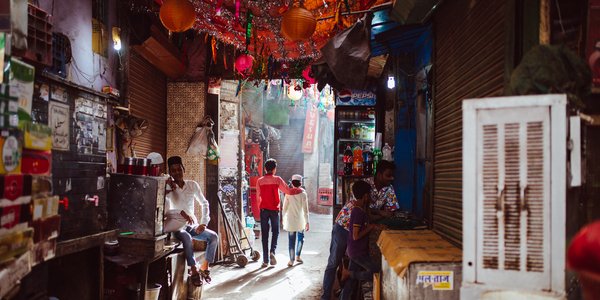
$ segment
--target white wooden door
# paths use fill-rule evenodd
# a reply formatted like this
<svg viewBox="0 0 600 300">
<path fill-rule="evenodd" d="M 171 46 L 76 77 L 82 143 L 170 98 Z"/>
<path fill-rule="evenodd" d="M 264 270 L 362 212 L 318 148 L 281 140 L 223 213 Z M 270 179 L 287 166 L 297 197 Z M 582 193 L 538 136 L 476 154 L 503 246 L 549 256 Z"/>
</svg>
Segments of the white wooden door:
<svg viewBox="0 0 600 300">
<path fill-rule="evenodd" d="M 477 154 L 477 180 L 476 261 L 477 282 L 484 283 L 489 282 L 509 288 L 524 288 L 549 289 L 551 285 L 550 270 L 550 177 L 550 163 L 551 159 L 550 146 L 550 108 L 542 107 L 489 109 L 477 109 Z"/>
</svg>

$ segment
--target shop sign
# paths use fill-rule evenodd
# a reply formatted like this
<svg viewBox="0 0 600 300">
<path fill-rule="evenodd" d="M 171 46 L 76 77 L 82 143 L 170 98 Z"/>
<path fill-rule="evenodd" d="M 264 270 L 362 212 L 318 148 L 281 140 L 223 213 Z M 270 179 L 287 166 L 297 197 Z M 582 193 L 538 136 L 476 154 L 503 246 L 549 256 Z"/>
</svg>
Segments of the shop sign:
<svg viewBox="0 0 600 300">
<path fill-rule="evenodd" d="M 453 290 L 453 271 L 419 271 L 417 275 L 416 281 L 416 285 L 423 284 L 423 288 L 427 288 L 431 285 L 433 290 Z"/>
<path fill-rule="evenodd" d="M 366 90 L 359 90 L 351 89 L 353 90 L 345 89 L 346 90 L 341 90 L 337 93 L 336 98 L 336 105 L 341 106 L 374 106 L 376 103 L 376 96 L 373 92 Z"/>
<path fill-rule="evenodd" d="M 311 106 L 307 110 L 305 124 L 303 139 L 303 143 L 302 152 L 305 153 L 311 153 L 313 152 L 315 136 L 317 127 L 318 113 L 317 109 Z"/>
</svg>

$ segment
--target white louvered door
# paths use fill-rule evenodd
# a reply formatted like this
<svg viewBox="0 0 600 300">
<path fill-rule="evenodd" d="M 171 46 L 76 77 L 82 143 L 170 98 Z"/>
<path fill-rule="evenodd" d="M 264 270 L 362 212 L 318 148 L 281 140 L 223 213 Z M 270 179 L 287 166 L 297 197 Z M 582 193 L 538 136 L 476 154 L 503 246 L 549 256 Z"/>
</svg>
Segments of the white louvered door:
<svg viewBox="0 0 600 300">
<path fill-rule="evenodd" d="M 551 285 L 550 270 L 550 203 L 551 199 L 550 186 L 550 109 L 546 107 L 524 108 L 485 109 L 477 110 L 477 129 L 476 148 L 477 182 L 476 251 L 477 255 L 476 270 L 477 282 L 484 283 L 489 282 L 511 288 L 532 288 L 549 289 Z"/>
</svg>

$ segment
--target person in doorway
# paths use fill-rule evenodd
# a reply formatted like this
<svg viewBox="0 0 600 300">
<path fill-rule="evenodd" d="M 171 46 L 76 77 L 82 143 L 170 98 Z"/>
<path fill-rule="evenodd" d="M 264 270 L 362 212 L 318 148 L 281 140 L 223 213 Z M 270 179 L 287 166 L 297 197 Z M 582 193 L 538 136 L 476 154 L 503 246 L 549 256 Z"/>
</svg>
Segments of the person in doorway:
<svg viewBox="0 0 600 300">
<path fill-rule="evenodd" d="M 304 232 L 309 230 L 309 223 L 308 200 L 306 192 L 303 189 L 302 193 L 294 195 L 286 195 L 284 201 L 282 209 L 282 218 L 284 230 L 288 231 L 289 245 L 289 252 L 290 260 L 288 263 L 288 267 L 293 266 L 294 260 L 299 263 L 303 263 L 301 257 L 301 253 L 304 241 Z M 297 188 L 300 188 L 302 183 L 302 176 L 297 174 L 292 176 L 292 185 Z"/>
<path fill-rule="evenodd" d="M 356 285 L 350 282 L 349 279 L 368 281 L 373 279 L 373 274 L 379 272 L 379 268 L 372 258 L 369 254 L 369 232 L 384 225 L 370 224 L 367 210 L 371 199 L 371 188 L 370 184 L 361 180 L 353 183 L 352 190 L 356 202 L 351 212 L 346 253 L 350 259 L 349 269 L 343 268 L 342 273 L 341 283 L 344 287 L 341 296 L 342 300 L 351 299 L 352 290 Z"/>
<path fill-rule="evenodd" d="M 259 203 L 261 224 L 261 231 L 263 251 L 263 262 L 262 267 L 267 267 L 269 263 L 272 265 L 276 265 L 275 253 L 279 234 L 279 219 L 280 203 L 279 190 L 283 191 L 285 195 L 294 195 L 302 193 L 303 190 L 299 188 L 289 188 L 281 177 L 275 175 L 276 173 L 277 163 L 275 159 L 268 159 L 265 163 L 266 174 L 257 180 L 256 188 L 257 192 L 256 196 Z M 271 248 L 269 248 L 268 242 L 270 229 L 272 232 Z"/>
<path fill-rule="evenodd" d="M 349 228 L 349 223 L 352 211 L 355 205 L 356 201 L 352 196 L 344 205 L 336 217 L 332 230 L 330 246 L 330 252 L 326 268 L 324 273 L 322 294 L 321 296 L 321 300 L 330 300 L 337 270 L 346 251 Z"/>
<path fill-rule="evenodd" d="M 209 209 L 209 204 L 207 200 L 204 196 L 199 185 L 196 181 L 184 179 L 185 169 L 180 156 L 172 156 L 167 161 L 170 176 L 167 180 L 167 193 L 165 199 L 165 232 L 173 232 L 175 236 L 182 241 L 187 263 L 191 270 L 191 279 L 193 284 L 197 286 L 201 286 L 203 280 L 209 284 L 211 280 L 209 269 L 209 264 L 214 263 L 218 241 L 217 233 L 206 227 L 210 220 Z M 203 240 L 207 242 L 207 246 L 204 260 L 200 267 L 197 266 L 193 251 L 192 239 Z M 194 213 L 196 203 L 200 205 L 202 214 L 199 222 Z"/>
</svg>

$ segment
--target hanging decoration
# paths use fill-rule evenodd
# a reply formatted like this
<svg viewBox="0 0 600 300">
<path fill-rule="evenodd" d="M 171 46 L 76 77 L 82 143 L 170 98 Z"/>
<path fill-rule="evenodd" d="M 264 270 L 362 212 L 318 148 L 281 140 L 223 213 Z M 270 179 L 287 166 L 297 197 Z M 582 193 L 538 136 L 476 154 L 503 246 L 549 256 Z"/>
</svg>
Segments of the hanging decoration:
<svg viewBox="0 0 600 300">
<path fill-rule="evenodd" d="M 196 20 L 196 15 L 194 5 L 187 0 L 165 0 L 160 9 L 159 16 L 162 23 L 169 31 L 176 32 L 183 32 L 192 28 Z"/>
<path fill-rule="evenodd" d="M 306 82 L 310 84 L 314 84 L 316 83 L 316 79 L 314 78 L 311 70 L 311 66 L 309 65 L 304 69 L 302 73 L 302 77 L 306 80 Z"/>
<path fill-rule="evenodd" d="M 264 46 L 266 52 L 259 55 L 266 58 L 271 54 L 276 61 L 292 61 L 306 59 L 315 59 L 320 57 L 319 49 L 323 46 L 336 34 L 355 23 L 361 14 L 345 14 L 348 10 L 346 1 L 350 8 L 350 12 L 356 12 L 389 2 L 388 0 L 363 0 L 359 1 L 329 0 L 306 0 L 298 1 L 304 9 L 310 13 L 315 24 L 314 33 L 301 42 L 289 40 L 284 33 L 282 27 L 283 14 L 290 13 L 293 7 L 292 0 L 227 0 L 157 0 L 151 1 L 125 0 L 130 10 L 136 13 L 146 13 L 154 17 L 162 1 L 165 11 L 172 3 L 178 2 L 177 8 L 169 10 L 178 12 L 176 17 L 172 17 L 163 11 L 160 16 L 165 26 L 172 31 L 184 31 L 191 28 L 201 33 L 206 33 L 217 38 L 219 43 L 230 45 L 239 50 L 246 50 L 246 23 L 243 16 L 252 11 L 253 17 L 252 24 L 253 36 L 258 39 L 258 43 L 248 45 L 247 50 L 256 58 L 259 54 L 259 47 Z M 169 25 L 171 19 L 179 20 L 184 18 L 190 22 L 181 28 Z M 181 18 L 182 14 L 188 17 Z M 287 32 L 290 36 L 294 34 Z"/>
<path fill-rule="evenodd" d="M 297 41 L 309 39 L 315 31 L 317 22 L 315 18 L 310 11 L 300 7 L 294 6 L 287 11 L 283 16 L 281 23 L 281 31 L 284 36 L 289 40 L 293 41 Z"/>
<path fill-rule="evenodd" d="M 247 54 L 241 54 L 236 60 L 234 65 L 235 69 L 236 73 L 237 72 L 244 77 L 248 77 L 250 75 L 254 61 L 254 59 L 251 55 Z"/>
</svg>

